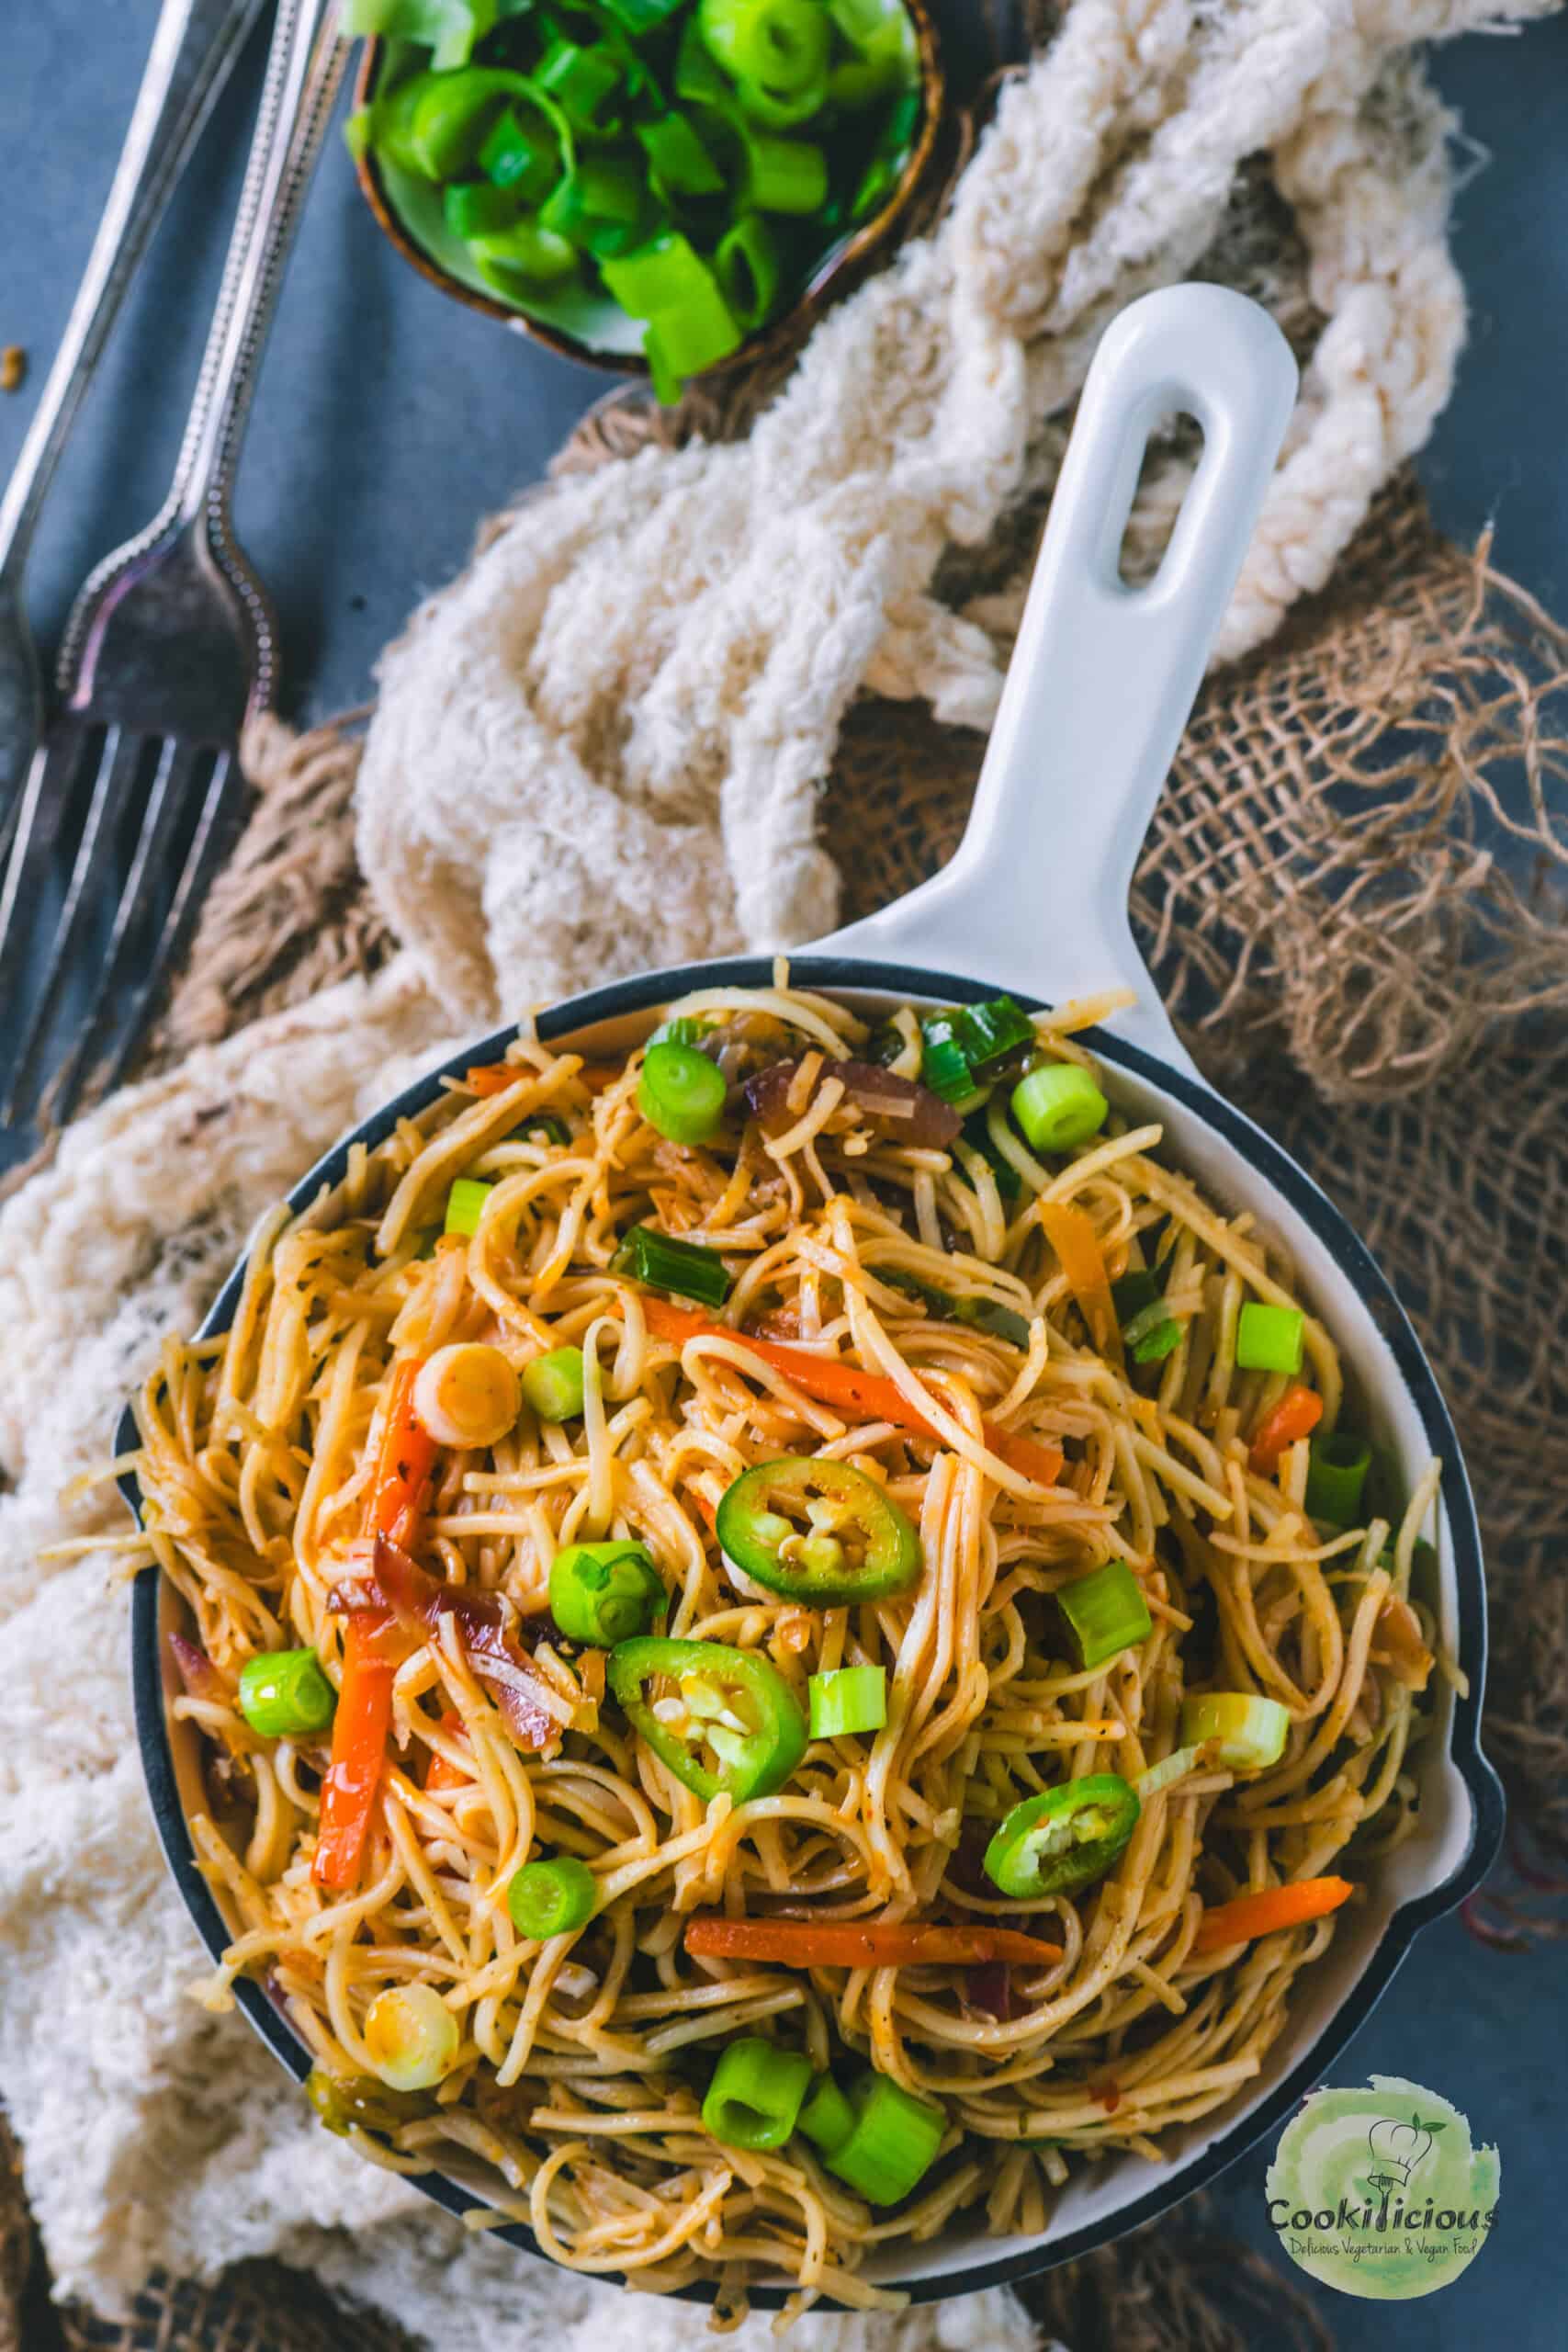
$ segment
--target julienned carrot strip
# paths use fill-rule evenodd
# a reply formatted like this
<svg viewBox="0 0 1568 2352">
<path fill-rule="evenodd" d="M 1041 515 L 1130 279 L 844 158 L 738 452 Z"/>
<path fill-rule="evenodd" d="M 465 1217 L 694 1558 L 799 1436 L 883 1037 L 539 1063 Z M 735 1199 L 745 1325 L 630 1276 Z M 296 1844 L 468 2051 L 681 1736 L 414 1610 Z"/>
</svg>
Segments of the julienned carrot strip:
<svg viewBox="0 0 1568 2352">
<path fill-rule="evenodd" d="M 1121 1332 L 1103 1253 L 1092 1222 L 1087 1213 L 1070 1203 L 1042 1200 L 1039 1208 L 1040 1221 L 1057 1255 L 1097 1350 L 1118 1365 L 1122 1358 Z"/>
<path fill-rule="evenodd" d="M 795 1919 L 737 1919 L 716 1914 L 694 1916 L 685 1928 L 685 1950 L 694 1957 L 731 1957 L 804 1969 L 820 1966 L 853 1968 L 912 1965 L 967 1965 L 992 1961 L 1046 1965 L 1061 1958 L 1061 1947 L 1012 1929 L 979 1925 L 949 1926 L 920 1922 L 818 1922 Z"/>
<path fill-rule="evenodd" d="M 383 1765 L 391 1717 L 395 1665 L 377 1648 L 383 1623 L 378 1611 L 352 1615 L 345 1631 L 342 1677 L 333 1732 L 332 1761 L 321 1785 L 318 1842 L 311 1872 L 316 1883 L 341 1891 L 353 1885 L 357 1876 Z"/>
<path fill-rule="evenodd" d="M 339 1698 L 333 1722 L 331 1762 L 321 1788 L 319 1839 L 311 1873 L 319 1884 L 343 1890 L 353 1885 L 357 1876 L 385 1758 L 395 1665 L 377 1646 L 387 1620 L 383 1611 L 352 1615 L 346 1629 Z M 406 1546 L 411 1539 L 437 1450 L 434 1440 L 418 1420 L 413 1408 L 413 1391 L 423 1360 L 403 1356 L 392 1367 L 375 1471 L 366 1510 L 365 1534 L 371 1539 L 380 1534 Z"/>
<path fill-rule="evenodd" d="M 1322 1397 L 1301 1384 L 1292 1384 L 1255 1434 L 1249 1455 L 1250 1467 L 1260 1476 L 1270 1476 L 1277 1471 L 1281 1458 L 1290 1446 L 1311 1433 L 1321 1419 L 1324 1408 Z"/>
<path fill-rule="evenodd" d="M 1352 1883 L 1329 1874 L 1239 1896 L 1204 1912 L 1191 1948 L 1195 1954 L 1206 1953 L 1282 1929 L 1311 1922 L 1337 1909 L 1354 1891 Z"/>
<path fill-rule="evenodd" d="M 908 1402 L 892 1380 L 796 1346 L 759 1339 L 649 1293 L 641 1297 L 645 1318 L 653 1334 L 680 1345 L 692 1337 L 721 1337 L 734 1341 L 777 1370 L 815 1400 L 869 1420 L 883 1420 L 942 1442 L 941 1433 Z M 1045 1442 L 998 1430 L 987 1422 L 984 1427 L 985 1443 L 1012 1468 L 1045 1486 L 1054 1484 L 1063 1466 L 1062 1453 Z"/>
</svg>

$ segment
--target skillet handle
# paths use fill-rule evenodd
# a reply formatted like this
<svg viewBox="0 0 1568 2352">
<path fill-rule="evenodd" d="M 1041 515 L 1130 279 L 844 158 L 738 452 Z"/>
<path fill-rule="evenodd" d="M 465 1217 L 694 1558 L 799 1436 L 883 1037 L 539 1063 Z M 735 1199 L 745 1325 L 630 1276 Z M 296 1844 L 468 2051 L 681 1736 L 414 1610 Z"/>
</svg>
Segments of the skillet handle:
<svg viewBox="0 0 1568 2352">
<path fill-rule="evenodd" d="M 1118 984 L 1136 987 L 1139 1002 L 1110 1025 L 1168 1062 L 1191 1072 L 1134 942 L 1126 910 L 1134 863 L 1238 576 L 1295 400 L 1298 370 L 1281 333 L 1261 307 L 1222 287 L 1186 284 L 1147 294 L 1121 313 L 1104 334 L 1090 367 L 1056 488 L 966 831 L 950 865 L 899 901 L 818 943 L 822 950 L 963 972 L 1052 1003 Z M 1202 455 L 1155 580 L 1132 589 L 1119 576 L 1120 550 L 1150 431 L 1177 410 L 1192 414 L 1203 431 Z"/>
</svg>

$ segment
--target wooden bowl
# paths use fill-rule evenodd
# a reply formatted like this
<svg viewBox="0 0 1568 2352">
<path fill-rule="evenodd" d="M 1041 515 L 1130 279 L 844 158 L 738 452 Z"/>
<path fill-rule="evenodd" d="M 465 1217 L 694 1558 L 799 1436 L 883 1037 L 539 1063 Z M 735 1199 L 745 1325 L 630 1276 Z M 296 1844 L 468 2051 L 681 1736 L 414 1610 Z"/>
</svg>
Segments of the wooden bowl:
<svg viewBox="0 0 1568 2352">
<path fill-rule="evenodd" d="M 921 117 L 905 169 L 883 208 L 827 249 L 792 307 L 751 334 L 729 355 L 705 374 L 710 377 L 752 363 L 799 340 L 829 304 L 852 288 L 891 252 L 903 235 L 945 124 L 950 96 L 935 23 L 925 0 L 903 0 L 916 33 L 923 100 Z M 650 370 L 640 348 L 641 322 L 624 318 L 625 346 L 586 341 L 562 322 L 526 316 L 489 291 L 466 282 L 415 240 L 393 207 L 377 156 L 368 150 L 355 160 L 359 185 L 381 230 L 404 260 L 447 296 L 576 362 L 628 376 L 647 378 Z M 363 43 L 355 86 L 355 105 L 366 107 L 373 99 L 391 46 L 376 37 Z"/>
</svg>

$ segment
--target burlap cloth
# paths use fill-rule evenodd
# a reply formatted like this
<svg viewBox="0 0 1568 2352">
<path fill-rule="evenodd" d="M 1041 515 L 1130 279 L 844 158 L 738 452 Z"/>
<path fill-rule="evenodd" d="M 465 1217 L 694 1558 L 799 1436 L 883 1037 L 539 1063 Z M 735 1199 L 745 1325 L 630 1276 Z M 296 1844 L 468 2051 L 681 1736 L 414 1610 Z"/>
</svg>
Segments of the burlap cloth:
<svg viewBox="0 0 1568 2352">
<path fill-rule="evenodd" d="M 1161 988 L 1205 1069 L 1321 1178 L 1394 1279 L 1441 1371 L 1479 1494 L 1494 1599 L 1488 1737 L 1522 1832 L 1544 1849 L 1568 1846 L 1568 1611 L 1560 1555 L 1568 1510 L 1568 1379 L 1558 1329 L 1568 1251 L 1568 634 L 1491 568 L 1486 546 L 1461 553 L 1436 534 L 1411 478 L 1383 492 L 1325 595 L 1301 605 L 1264 651 L 1213 678 L 1199 703 L 1138 871 L 1134 915 Z M 154 1048 L 164 1061 L 384 957 L 391 944 L 367 903 L 354 859 L 351 801 L 359 740 L 353 715 L 300 740 L 266 721 L 246 747 L 256 806 L 208 911 Z M 1029 2306 L 1080 2352 L 1246 2352 L 1266 2324 L 1271 2342 L 1329 2345 L 1322 2312 L 1280 2274 L 1212 2236 L 1200 2199 L 1168 2221 L 1028 2290 Z M 338 2312 L 318 2283 L 273 2264 L 246 2265 L 209 2287 L 151 2279 L 127 2324 L 51 2305 L 8 2143 L 0 2143 L 0 2352 L 321 2352 L 346 2345 L 398 2352 L 405 2340 L 387 2322 Z M 823 830 L 847 883 L 846 917 L 881 904 L 942 864 L 957 840 L 984 747 L 977 733 L 938 727 L 924 706 L 864 695 L 843 730 Z M 660 420 L 638 401 L 615 401 L 586 422 L 560 463 L 597 465 L 660 434 L 739 431 L 761 388 L 740 385 L 719 411 Z M 1549 1927 L 1514 1879 L 1486 1897 L 1477 1925 L 1506 1939 Z"/>
</svg>

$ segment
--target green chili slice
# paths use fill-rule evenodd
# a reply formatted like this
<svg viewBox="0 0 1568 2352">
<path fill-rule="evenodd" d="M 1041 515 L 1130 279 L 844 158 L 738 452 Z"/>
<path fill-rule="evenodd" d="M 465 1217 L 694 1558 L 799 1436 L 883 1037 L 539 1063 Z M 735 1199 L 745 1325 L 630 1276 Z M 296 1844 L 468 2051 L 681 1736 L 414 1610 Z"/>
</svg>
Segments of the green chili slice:
<svg viewBox="0 0 1568 2352">
<path fill-rule="evenodd" d="M 820 2077 L 798 2114 L 798 2128 L 820 2148 L 828 2169 L 872 2203 L 887 2206 L 909 2195 L 933 2162 L 948 2128 L 945 2112 L 937 2103 L 915 2096 L 887 2076 L 872 2070 L 856 2080 L 846 2096 L 829 2075 Z"/>
<path fill-rule="evenodd" d="M 811 1675 L 808 1680 L 809 1729 L 812 1738 L 838 1737 L 881 1728 L 886 1722 L 886 1669 L 881 1666 L 853 1666 Z"/>
<path fill-rule="evenodd" d="M 757 2152 L 782 2146 L 795 2130 L 802 2102 L 812 2082 L 812 2063 L 804 2053 L 784 2050 L 760 2037 L 747 2036 L 728 2044 L 721 2055 L 702 2109 L 703 2122 L 712 2137 L 725 2143 Z"/>
<path fill-rule="evenodd" d="M 1057 1589 L 1056 1599 L 1070 1633 L 1081 1666 L 1091 1670 L 1146 1639 L 1153 1627 L 1144 1590 L 1124 1561 L 1111 1561 Z"/>
<path fill-rule="evenodd" d="M 264 1737 L 294 1737 L 321 1732 L 333 1719 L 337 1697 L 312 1647 L 254 1656 L 247 1660 L 241 1672 L 238 1693 L 241 1711 L 251 1728 Z"/>
<path fill-rule="evenodd" d="M 679 1781 L 705 1802 L 724 1792 L 738 1803 L 773 1792 L 791 1776 L 804 1753 L 808 1736 L 806 1718 L 787 1682 L 763 1656 L 720 1644 L 646 1636 L 620 1643 L 609 1655 L 609 1686 L 637 1734 Z M 644 1694 L 644 1684 L 657 1677 L 672 1681 L 677 1705 L 658 1714 Z"/>
<path fill-rule="evenodd" d="M 1141 1812 L 1139 1797 L 1129 1782 L 1114 1773 L 1082 1778 L 1020 1803 L 1005 1818 L 987 1847 L 983 1868 L 1002 1894 L 1025 1900 L 1071 1893 L 1102 1876 L 1127 1846 Z"/>
<path fill-rule="evenodd" d="M 603 1541 L 570 1544 L 555 1555 L 549 1574 L 549 1609 L 558 1629 L 570 1640 L 606 1648 L 647 1633 L 657 1615 L 667 1606 L 666 1591 L 645 1545 L 628 1541 Z"/>
<path fill-rule="evenodd" d="M 627 1230 L 611 1261 L 613 1272 L 628 1275 L 649 1286 L 714 1306 L 721 1306 L 728 1296 L 733 1281 L 716 1252 L 662 1234 L 642 1224 Z"/>
<path fill-rule="evenodd" d="M 592 1917 L 598 1903 L 597 1883 L 586 1864 L 575 1857 L 564 1856 L 528 1863 L 516 1870 L 508 1883 L 506 1896 L 508 1913 L 521 1936 L 542 1942 L 581 1928 Z"/>
<path fill-rule="evenodd" d="M 1309 1464 L 1305 1487 L 1305 1507 L 1310 1517 L 1332 1526 L 1347 1527 L 1358 1525 L 1364 1487 L 1373 1460 L 1368 1442 L 1350 1432 L 1337 1431 L 1309 1440 Z"/>
<path fill-rule="evenodd" d="M 836 1607 L 885 1598 L 906 1589 L 920 1573 L 921 1547 L 916 1528 L 873 1478 L 845 1462 L 819 1457 L 790 1457 L 760 1465 L 732 1483 L 717 1508 L 716 1531 L 723 1551 L 745 1575 L 763 1587 L 810 1605 Z"/>
</svg>

